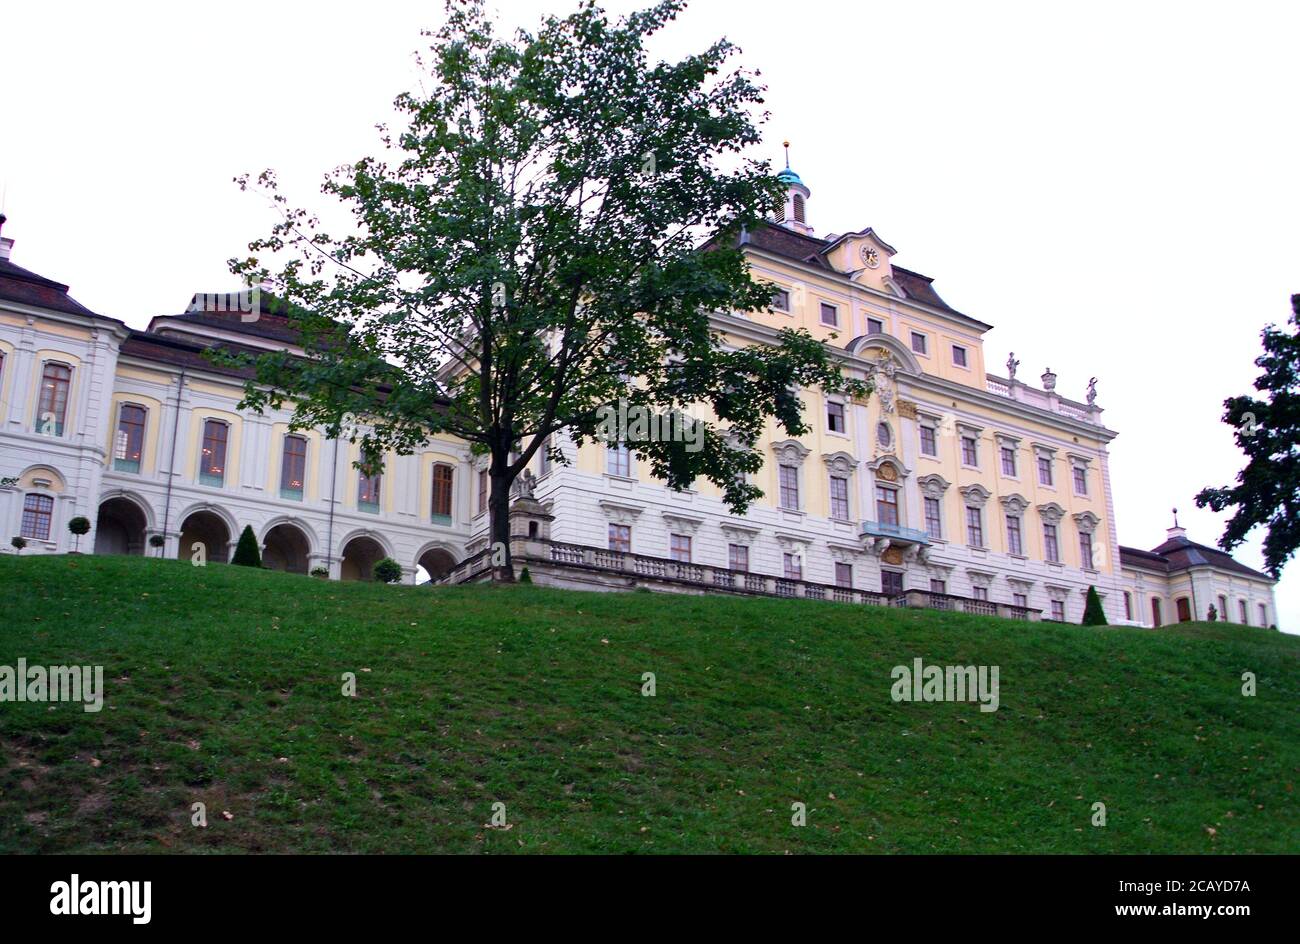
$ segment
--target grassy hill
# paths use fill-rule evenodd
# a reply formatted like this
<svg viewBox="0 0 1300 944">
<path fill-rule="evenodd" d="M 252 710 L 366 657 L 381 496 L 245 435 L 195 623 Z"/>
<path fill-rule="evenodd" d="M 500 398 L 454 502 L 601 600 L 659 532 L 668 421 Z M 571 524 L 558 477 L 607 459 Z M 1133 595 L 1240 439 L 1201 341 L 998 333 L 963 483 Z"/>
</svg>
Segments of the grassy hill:
<svg viewBox="0 0 1300 944">
<path fill-rule="evenodd" d="M 103 664 L 107 696 L 98 715 L 71 704 L 0 703 L 0 851 L 609 852 L 1295 852 L 1300 844 L 1294 787 L 1300 762 L 1300 640 L 1265 630 L 1196 623 L 1157 631 L 1018 623 L 989 618 L 799 601 L 562 592 L 527 586 L 435 589 L 335 583 L 236 567 L 141 559 L 0 556 L 0 664 Z M 974 703 L 895 703 L 890 669 L 918 657 L 928 664 L 1000 665 L 1000 709 L 982 713 Z M 497 801 L 505 803 L 509 829 L 485 828 Z M 1257 674 L 1258 696 L 1241 695 L 1243 671 Z M 207 804 L 207 828 L 190 825 L 194 802 Z M 357 698 L 340 694 L 345 671 L 357 674 Z M 807 826 L 790 825 L 794 801 L 807 804 Z M 1107 826 L 1091 826 L 1093 802 L 1106 803 Z M 644 672 L 656 673 L 656 697 L 641 695 Z"/>
</svg>

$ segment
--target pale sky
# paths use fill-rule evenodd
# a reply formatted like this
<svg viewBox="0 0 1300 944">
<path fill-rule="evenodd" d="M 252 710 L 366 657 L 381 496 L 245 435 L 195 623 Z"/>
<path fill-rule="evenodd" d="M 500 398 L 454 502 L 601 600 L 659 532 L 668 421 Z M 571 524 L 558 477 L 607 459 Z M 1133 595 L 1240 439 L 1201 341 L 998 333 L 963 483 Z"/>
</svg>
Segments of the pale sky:
<svg viewBox="0 0 1300 944">
<path fill-rule="evenodd" d="M 899 251 L 898 264 L 928 274 L 949 304 L 996 327 L 985 338 L 986 362 L 996 374 L 1014 349 L 1026 381 L 1052 367 L 1063 395 L 1079 399 L 1094 374 L 1106 425 L 1120 432 L 1111 449 L 1112 484 L 1120 543 L 1149 549 L 1163 540 L 1175 505 L 1192 539 L 1214 546 L 1225 518 L 1195 508 L 1192 497 L 1203 486 L 1229 484 L 1244 461 L 1219 417 L 1224 397 L 1251 392 L 1261 327 L 1287 319 L 1290 294 L 1300 291 L 1300 134 L 1294 42 L 1300 31 L 1300 6 L 1277 3 L 965 3 L 698 0 L 663 40 L 666 53 L 681 54 L 726 34 L 769 85 L 767 138 L 773 162 L 789 137 L 793 166 L 812 190 L 808 219 L 820 235 L 872 226 Z M 421 81 L 409 55 L 441 17 L 441 2 L 46 3 L 7 6 L 0 69 L 0 186 L 16 263 L 68 284 L 79 302 L 140 328 L 154 315 L 180 312 L 194 292 L 235 288 L 224 264 L 274 221 L 268 205 L 231 184 L 234 175 L 274 167 L 296 202 L 313 202 L 324 170 L 380 150 L 373 125 L 388 118 L 393 97 Z M 1277 589 L 1280 626 L 1300 633 L 1300 563 L 1292 561 Z M 533 25 L 542 11 L 569 12 L 577 0 L 499 0 L 505 23 Z M 1261 566 L 1258 535 L 1236 557 L 1250 566 Z M 611 1 L 614 11 L 644 5 Z"/>
</svg>

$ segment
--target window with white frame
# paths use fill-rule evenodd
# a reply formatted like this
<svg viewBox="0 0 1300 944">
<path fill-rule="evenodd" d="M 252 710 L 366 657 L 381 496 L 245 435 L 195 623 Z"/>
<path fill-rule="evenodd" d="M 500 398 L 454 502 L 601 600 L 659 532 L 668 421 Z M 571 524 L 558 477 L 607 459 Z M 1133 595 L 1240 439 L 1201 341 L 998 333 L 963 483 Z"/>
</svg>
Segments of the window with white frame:
<svg viewBox="0 0 1300 944">
<path fill-rule="evenodd" d="M 928 423 L 922 423 L 919 428 L 920 432 L 920 450 L 922 455 L 934 457 L 938 456 L 936 428 Z"/>
<path fill-rule="evenodd" d="M 1008 553 L 1017 556 L 1023 556 L 1023 547 L 1021 523 L 1021 517 L 1009 514 L 1006 519 Z"/>
<path fill-rule="evenodd" d="M 204 421 L 199 473 L 200 484 L 216 487 L 222 487 L 224 483 L 224 476 L 229 428 L 227 423 L 218 420 L 208 419 Z"/>
<path fill-rule="evenodd" d="M 1045 523 L 1043 527 L 1044 547 L 1044 554 L 1045 560 L 1051 563 L 1060 563 L 1060 555 L 1057 524 Z"/>
<path fill-rule="evenodd" d="M 606 472 L 610 475 L 626 478 L 631 477 L 631 470 L 632 464 L 631 451 L 625 443 L 606 445 Z"/>
<path fill-rule="evenodd" d="M 780 504 L 782 508 L 790 510 L 799 510 L 800 506 L 799 485 L 799 469 L 794 466 L 782 464 L 778 467 Z"/>
<path fill-rule="evenodd" d="M 923 501 L 927 536 L 932 539 L 942 539 L 943 535 L 941 507 L 940 499 L 935 497 L 925 497 Z"/>
<path fill-rule="evenodd" d="M 478 480 L 478 495 L 477 510 L 480 515 L 487 511 L 490 487 L 489 472 L 486 467 L 478 470 L 477 478 Z"/>
<path fill-rule="evenodd" d="M 1052 462 L 1051 457 L 1041 456 L 1037 457 L 1038 478 L 1039 484 L 1049 487 L 1053 485 Z"/>
<path fill-rule="evenodd" d="M 431 515 L 432 521 L 447 524 L 451 523 L 453 511 L 453 500 L 455 475 L 453 466 L 446 463 L 434 463 L 432 477 L 432 494 Z"/>
<path fill-rule="evenodd" d="M 985 546 L 984 541 L 982 519 L 982 508 L 968 505 L 966 509 L 967 544 L 972 547 L 981 548 Z"/>
<path fill-rule="evenodd" d="M 938 594 L 946 594 L 947 590 L 945 581 L 937 578 L 930 578 L 930 592 Z"/>
<path fill-rule="evenodd" d="M 38 408 L 34 423 L 35 431 L 41 434 L 61 437 L 64 431 L 72 372 L 72 368 L 65 364 L 51 361 L 44 364 L 39 394 Z"/>
<path fill-rule="evenodd" d="M 139 473 L 143 448 L 147 413 L 144 407 L 130 403 L 121 403 L 119 408 L 117 429 L 115 433 L 113 452 L 113 466 L 115 471 Z"/>
<path fill-rule="evenodd" d="M 1051 609 L 1052 619 L 1058 621 L 1063 621 L 1066 619 L 1065 602 L 1061 600 L 1051 600 Z"/>
<path fill-rule="evenodd" d="M 1228 618 L 1227 616 L 1228 604 L 1227 597 L 1224 595 L 1218 595 L 1218 609 L 1217 614 L 1218 618 L 1227 622 Z"/>
<path fill-rule="evenodd" d="M 1092 534 L 1087 533 L 1079 533 L 1079 543 L 1081 567 L 1086 570 L 1094 570 Z"/>
<path fill-rule="evenodd" d="M 877 485 L 875 489 L 877 522 L 884 525 L 899 525 L 898 489 L 889 486 Z"/>
<path fill-rule="evenodd" d="M 914 353 L 925 355 L 927 354 L 927 338 L 925 334 L 916 331 L 912 331 L 910 337 L 911 348 Z"/>
<path fill-rule="evenodd" d="M 358 485 L 357 502 L 359 510 L 369 513 L 378 513 L 380 506 L 380 498 L 382 482 L 382 472 L 377 469 L 373 475 L 368 474 L 364 471 L 358 470 Z"/>
<path fill-rule="evenodd" d="M 868 317 L 867 322 L 867 335 L 880 335 L 884 333 L 884 324 L 882 320 Z"/>
<path fill-rule="evenodd" d="M 838 311 L 836 305 L 823 302 L 820 305 L 820 318 L 822 324 L 833 327 L 838 326 Z"/>
<path fill-rule="evenodd" d="M 848 478 L 832 475 L 829 480 L 830 488 L 830 518 L 845 521 L 850 519 L 849 489 Z"/>
<path fill-rule="evenodd" d="M 1017 459 L 1015 447 L 1003 444 L 1000 448 L 1002 470 L 1003 476 L 1013 477 L 1017 477 Z"/>
<path fill-rule="evenodd" d="M 842 434 L 846 432 L 846 420 L 844 404 L 836 401 L 827 401 L 826 405 L 827 427 L 829 431 Z"/>
<path fill-rule="evenodd" d="M 980 585 L 972 586 L 972 595 L 973 599 L 981 601 L 989 601 L 989 590 L 987 586 Z"/>
<path fill-rule="evenodd" d="M 54 500 L 51 496 L 33 493 L 25 496 L 20 529 L 20 536 L 46 542 L 50 537 L 54 505 Z"/>
<path fill-rule="evenodd" d="M 608 528 L 608 545 L 610 550 L 621 552 L 630 552 L 631 525 L 609 523 Z"/>
<path fill-rule="evenodd" d="M 1249 624 L 1247 604 L 1247 600 L 1241 599 L 1239 601 L 1239 615 L 1241 624 L 1245 625 Z"/>
<path fill-rule="evenodd" d="M 788 313 L 790 310 L 790 291 L 778 287 L 773 289 L 772 296 L 771 307 L 775 310 Z"/>
<path fill-rule="evenodd" d="M 843 588 L 852 588 L 853 584 L 852 565 L 844 562 L 835 562 L 835 586 Z"/>
<path fill-rule="evenodd" d="M 783 555 L 783 569 L 784 577 L 788 579 L 798 580 L 802 580 L 802 560 L 800 555 L 790 552 L 785 552 Z"/>
<path fill-rule="evenodd" d="M 691 562 L 692 538 L 688 535 L 673 533 L 670 536 L 670 559 L 678 562 L 687 563 Z"/>
<path fill-rule="evenodd" d="M 968 353 L 965 347 L 957 345 L 952 345 L 952 357 L 954 366 L 964 367 L 968 367 Z"/>
<path fill-rule="evenodd" d="M 1075 493 L 1082 496 L 1086 496 L 1088 492 L 1086 467 L 1076 464 L 1073 468 L 1073 484 Z"/>
<path fill-rule="evenodd" d="M 1268 626 L 1268 613 L 1266 604 L 1259 602 L 1258 607 L 1260 626 Z"/>
<path fill-rule="evenodd" d="M 743 572 L 749 572 L 749 549 L 745 545 L 731 543 L 728 548 L 729 556 L 729 568 L 734 571 Z"/>
<path fill-rule="evenodd" d="M 962 465 L 970 467 L 978 467 L 978 449 L 977 440 L 975 436 L 971 434 L 963 434 L 960 439 Z"/>
<path fill-rule="evenodd" d="M 1018 592 L 1013 594 L 1013 605 L 1017 607 L 1024 608 L 1028 608 L 1028 598 L 1027 594 Z"/>
<path fill-rule="evenodd" d="M 281 498 L 292 500 L 299 500 L 303 499 L 307 446 L 307 441 L 304 437 L 295 435 L 285 435 L 283 442 L 280 493 Z"/>
</svg>

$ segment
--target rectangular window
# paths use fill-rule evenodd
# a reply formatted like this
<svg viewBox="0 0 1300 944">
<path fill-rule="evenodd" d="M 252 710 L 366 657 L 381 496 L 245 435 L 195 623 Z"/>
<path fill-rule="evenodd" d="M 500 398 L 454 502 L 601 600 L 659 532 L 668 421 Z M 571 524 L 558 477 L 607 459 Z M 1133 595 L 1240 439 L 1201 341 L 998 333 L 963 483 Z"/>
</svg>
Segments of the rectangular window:
<svg viewBox="0 0 1300 944">
<path fill-rule="evenodd" d="M 933 456 L 937 456 L 937 444 L 936 431 L 934 427 L 923 424 L 920 428 L 920 447 L 922 455 Z"/>
<path fill-rule="evenodd" d="M 826 405 L 827 415 L 827 426 L 830 431 L 840 433 L 846 433 L 846 427 L 845 410 L 843 404 L 835 401 L 828 401 Z"/>
<path fill-rule="evenodd" d="M 925 497 L 923 501 L 927 536 L 933 539 L 942 539 L 941 499 L 932 497 Z"/>
<path fill-rule="evenodd" d="M 1259 625 L 1263 627 L 1268 625 L 1267 610 L 1266 604 L 1261 603 L 1258 604 L 1259 618 Z"/>
<path fill-rule="evenodd" d="M 1075 493 L 1079 495 L 1087 495 L 1087 486 L 1086 469 L 1080 466 L 1076 466 L 1073 470 L 1073 480 Z"/>
<path fill-rule="evenodd" d="M 899 525 L 898 500 L 898 493 L 896 489 L 882 486 L 876 486 L 876 508 L 878 523 L 886 525 Z"/>
<path fill-rule="evenodd" d="M 882 320 L 874 318 L 867 318 L 867 335 L 879 335 L 884 333 L 884 326 Z"/>
<path fill-rule="evenodd" d="M 783 571 L 785 579 L 802 580 L 802 562 L 799 556 L 793 553 L 783 553 Z"/>
<path fill-rule="evenodd" d="M 910 338 L 912 352 L 924 355 L 927 353 L 927 339 L 925 335 L 921 333 L 913 331 Z"/>
<path fill-rule="evenodd" d="M 37 494 L 30 494 L 25 497 L 21 525 L 21 536 L 43 541 L 49 539 L 54 505 L 54 499 L 49 496 Z"/>
<path fill-rule="evenodd" d="M 200 462 L 199 479 L 201 484 L 220 488 L 224 483 L 228 429 L 227 423 L 209 419 L 204 422 L 203 441 Z"/>
<path fill-rule="evenodd" d="M 670 558 L 674 561 L 687 563 L 691 561 L 692 540 L 690 536 L 673 533 L 670 537 Z"/>
<path fill-rule="evenodd" d="M 372 477 L 360 471 L 358 482 L 358 491 L 357 500 L 359 510 L 370 513 L 378 513 L 380 509 L 380 500 L 382 473 L 378 472 Z"/>
<path fill-rule="evenodd" d="M 433 466 L 431 515 L 434 522 L 446 524 L 450 524 L 452 520 L 454 470 L 452 466 L 444 463 L 438 463 Z"/>
<path fill-rule="evenodd" d="M 477 510 L 480 515 L 488 510 L 489 497 L 489 472 L 487 468 L 478 470 L 478 495 Z"/>
<path fill-rule="evenodd" d="M 748 547 L 744 545 L 733 544 L 729 544 L 729 566 L 731 570 L 741 572 L 748 572 L 749 568 L 749 562 Z"/>
<path fill-rule="evenodd" d="M 1094 570 L 1092 534 L 1082 533 L 1079 536 L 1079 542 L 1081 566 L 1083 569 Z"/>
<path fill-rule="evenodd" d="M 1023 556 L 1023 549 L 1021 525 L 1021 519 L 1017 516 L 1008 516 L 1006 520 L 1007 528 L 1008 554 L 1019 556 Z"/>
<path fill-rule="evenodd" d="M 123 403 L 119 409 L 118 427 L 115 435 L 113 456 L 114 470 L 135 473 L 140 472 L 140 467 L 145 427 L 146 410 L 138 405 Z"/>
<path fill-rule="evenodd" d="M 1026 594 L 1022 593 L 1015 593 L 1013 596 L 1013 605 L 1023 608 L 1028 608 L 1028 599 Z"/>
<path fill-rule="evenodd" d="M 841 562 L 835 562 L 835 586 L 843 588 L 852 588 L 853 584 L 852 569 L 852 565 Z"/>
<path fill-rule="evenodd" d="M 831 326 L 838 326 L 838 312 L 836 306 L 826 303 L 821 303 L 820 310 L 821 324 Z"/>
<path fill-rule="evenodd" d="M 983 586 L 974 586 L 972 589 L 972 595 L 973 599 L 981 601 L 988 601 L 989 597 L 989 592 L 987 587 Z"/>
<path fill-rule="evenodd" d="M 957 345 L 953 345 L 952 350 L 953 363 L 957 366 L 964 367 L 968 366 L 967 349 Z"/>
<path fill-rule="evenodd" d="M 622 552 L 631 552 L 630 542 L 631 530 L 630 525 L 614 524 L 610 523 L 608 527 L 608 541 L 610 550 Z"/>
<path fill-rule="evenodd" d="M 961 453 L 963 466 L 978 467 L 978 459 L 977 440 L 971 436 L 961 436 Z"/>
<path fill-rule="evenodd" d="M 779 487 L 781 507 L 790 510 L 799 510 L 799 494 L 798 471 L 795 466 L 781 465 L 779 469 Z"/>
<path fill-rule="evenodd" d="M 1053 486 L 1052 463 L 1052 459 L 1045 457 L 1039 457 L 1037 461 L 1038 469 L 1038 479 L 1040 484 L 1047 486 Z"/>
<path fill-rule="evenodd" d="M 888 595 L 894 596 L 903 593 L 903 574 L 897 571 L 881 570 L 881 592 Z"/>
<path fill-rule="evenodd" d="M 607 474 L 626 478 L 631 476 L 631 455 L 629 447 L 623 443 L 606 446 Z"/>
<path fill-rule="evenodd" d="M 968 545 L 974 547 L 984 547 L 982 524 L 982 514 L 981 509 L 971 506 L 967 506 L 966 513 Z"/>
<path fill-rule="evenodd" d="M 790 294 L 788 290 L 777 288 L 773 288 L 771 307 L 777 311 L 790 312 Z"/>
<path fill-rule="evenodd" d="M 1133 618 L 1132 595 L 1130 591 L 1124 591 L 1124 597 L 1125 619 L 1132 620 Z"/>
<path fill-rule="evenodd" d="M 1058 600 L 1052 600 L 1051 606 L 1052 619 L 1058 621 L 1064 621 L 1066 617 L 1065 610 L 1065 605 L 1064 601 Z"/>
<path fill-rule="evenodd" d="M 850 518 L 848 479 L 832 475 L 830 479 L 830 514 L 833 519 L 844 521 Z"/>
<path fill-rule="evenodd" d="M 1226 622 L 1228 621 L 1227 613 L 1228 605 L 1227 598 L 1223 595 L 1219 595 L 1218 600 L 1218 610 L 1217 614 L 1218 618 Z"/>
<path fill-rule="evenodd" d="M 1043 526 L 1044 542 L 1044 554 L 1046 561 L 1054 563 L 1060 563 L 1060 556 L 1056 524 L 1046 524 Z"/>
<path fill-rule="evenodd" d="M 305 438 L 289 434 L 284 440 L 280 494 L 282 498 L 293 500 L 302 500 L 307 443 Z"/>
<path fill-rule="evenodd" d="M 37 414 L 35 418 L 35 429 L 38 433 L 59 437 L 63 435 L 70 384 L 71 368 L 63 364 L 52 362 L 44 364 Z"/>
<path fill-rule="evenodd" d="M 1013 447 L 1003 446 L 1001 449 L 1001 457 L 1002 471 L 1005 476 L 1013 477 L 1017 477 L 1017 469 L 1016 452 Z"/>
<path fill-rule="evenodd" d="M 946 583 L 943 579 L 931 578 L 930 583 L 930 592 L 938 594 L 946 594 Z"/>
<path fill-rule="evenodd" d="M 1248 625 L 1248 615 L 1247 604 L 1245 600 L 1239 600 L 1239 607 L 1240 623 L 1243 625 Z"/>
</svg>

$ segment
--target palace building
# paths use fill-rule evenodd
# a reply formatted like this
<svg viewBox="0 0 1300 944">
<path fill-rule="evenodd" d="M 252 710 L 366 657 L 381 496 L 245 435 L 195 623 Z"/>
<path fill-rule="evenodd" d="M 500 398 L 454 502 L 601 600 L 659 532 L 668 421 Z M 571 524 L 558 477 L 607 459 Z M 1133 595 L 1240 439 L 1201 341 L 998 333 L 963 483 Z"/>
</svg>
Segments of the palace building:
<svg viewBox="0 0 1300 944">
<path fill-rule="evenodd" d="M 809 222 L 810 189 L 787 165 L 783 215 L 739 236 L 754 277 L 772 286 L 771 311 L 715 314 L 715 327 L 730 345 L 769 344 L 783 327 L 803 327 L 834 349 L 847 374 L 872 380 L 875 392 L 864 401 L 802 390 L 812 431 L 796 439 L 770 426 L 759 484 L 766 495 L 742 516 L 731 514 L 710 482 L 677 492 L 651 477 L 632 448 L 553 441 L 569 462 L 549 462 L 543 449 L 518 487 L 511 514 L 513 556 L 540 583 L 591 589 L 651 588 L 679 592 L 793 596 L 861 604 L 926 606 L 1033 619 L 1079 622 L 1089 586 L 1096 586 L 1110 623 L 1154 625 L 1215 615 L 1230 622 L 1268 626 L 1276 621 L 1272 579 L 1187 538 L 1176 522 L 1166 541 L 1148 552 L 1119 545 L 1107 447 L 1117 433 L 1105 426 L 1092 383 L 1082 401 L 1064 397 L 1050 368 L 1035 386 L 1020 379 L 1014 358 L 1003 377 L 987 371 L 982 341 L 992 326 L 946 304 L 929 277 L 895 263 L 896 250 L 872 229 L 817 237 Z M 26 554 L 70 551 L 69 519 L 83 515 L 93 522 L 84 550 L 188 558 L 199 543 L 210 561 L 227 561 L 242 528 L 252 525 L 269 568 L 366 580 L 383 556 L 400 562 L 409 582 L 482 580 L 488 568 L 485 460 L 451 437 L 434 437 L 412 456 L 388 455 L 382 473 L 370 479 L 355 469 L 356 447 L 318 432 L 291 432 L 289 410 L 257 414 L 237 409 L 246 377 L 203 356 L 214 342 L 236 350 L 300 349 L 292 325 L 280 315 L 244 311 L 234 295 L 195 295 L 180 314 L 156 316 L 143 332 L 84 308 L 63 285 L 13 264 L 11 239 L 0 238 L 0 527 L 27 540 Z"/>
</svg>

